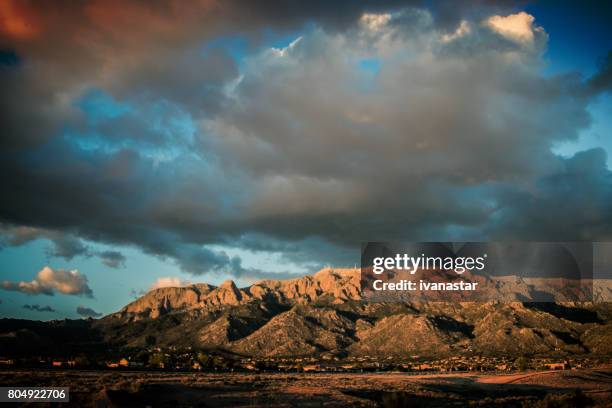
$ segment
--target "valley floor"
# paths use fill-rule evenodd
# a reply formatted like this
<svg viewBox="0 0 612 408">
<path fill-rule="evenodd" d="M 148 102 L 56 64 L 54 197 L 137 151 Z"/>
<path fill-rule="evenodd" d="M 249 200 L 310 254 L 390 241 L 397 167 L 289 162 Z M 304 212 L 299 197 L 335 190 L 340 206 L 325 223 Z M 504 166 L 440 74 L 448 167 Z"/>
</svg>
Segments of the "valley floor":
<svg viewBox="0 0 612 408">
<path fill-rule="evenodd" d="M 471 373 L 414 375 L 403 373 L 317 373 L 273 374 L 232 373 L 222 374 L 194 373 L 79 371 L 75 370 L 55 371 L 0 370 L 0 386 L 69 386 L 71 402 L 66 406 L 119 407 L 157 406 L 188 407 L 231 407 L 235 406 L 256 407 L 272 406 L 277 407 L 407 407 L 494 406 L 539 407 L 612 406 L 612 368 L 575 370 L 527 372 L 500 375 Z"/>
</svg>

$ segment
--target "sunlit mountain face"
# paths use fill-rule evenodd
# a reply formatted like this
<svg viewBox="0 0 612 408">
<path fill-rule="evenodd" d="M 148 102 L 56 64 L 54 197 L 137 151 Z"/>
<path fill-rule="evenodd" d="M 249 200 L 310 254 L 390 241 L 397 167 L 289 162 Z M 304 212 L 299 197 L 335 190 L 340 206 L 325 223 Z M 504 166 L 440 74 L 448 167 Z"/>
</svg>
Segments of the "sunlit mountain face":
<svg viewBox="0 0 612 408">
<path fill-rule="evenodd" d="M 327 265 L 353 267 L 358 264 L 362 241 L 607 241 L 612 234 L 611 112 L 611 8 L 599 2 L 517 2 L 343 1 L 335 2 L 171 1 L 159 3 L 132 1 L 35 2 L 6 0 L 0 3 L 0 147 L 0 316 L 43 320 L 97 316 L 115 311 L 152 288 L 185 286 L 204 281 L 217 285 L 229 278 L 242 288 L 262 279 L 282 279 L 312 273 Z"/>
</svg>

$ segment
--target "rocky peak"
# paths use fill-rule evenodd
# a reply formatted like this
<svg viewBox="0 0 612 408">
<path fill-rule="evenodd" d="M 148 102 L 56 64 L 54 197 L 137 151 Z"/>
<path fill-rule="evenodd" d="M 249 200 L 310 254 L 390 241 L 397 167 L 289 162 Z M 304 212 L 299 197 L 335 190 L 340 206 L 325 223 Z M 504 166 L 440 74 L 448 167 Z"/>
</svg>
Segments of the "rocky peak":
<svg viewBox="0 0 612 408">
<path fill-rule="evenodd" d="M 230 290 L 234 292 L 238 291 L 238 289 L 233 280 L 229 279 L 225 281 L 219 286 L 219 289 L 225 289 Z"/>
<path fill-rule="evenodd" d="M 238 305 L 247 297 L 245 293 L 238 288 L 233 280 L 229 279 L 222 283 L 219 287 L 212 295 L 215 295 L 215 300 L 221 305 Z"/>
</svg>

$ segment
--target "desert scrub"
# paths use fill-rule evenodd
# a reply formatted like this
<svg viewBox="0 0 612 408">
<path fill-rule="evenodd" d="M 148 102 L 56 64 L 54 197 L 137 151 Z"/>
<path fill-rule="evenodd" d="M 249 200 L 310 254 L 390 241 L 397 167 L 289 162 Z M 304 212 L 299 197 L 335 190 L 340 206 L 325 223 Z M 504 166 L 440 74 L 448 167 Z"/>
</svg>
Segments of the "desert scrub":
<svg viewBox="0 0 612 408">
<path fill-rule="evenodd" d="M 523 404 L 523 408 L 562 408 L 585 407 L 593 406 L 593 401 L 580 390 L 577 390 L 571 393 L 563 393 L 559 394 L 555 393 L 549 393 L 542 399 L 534 401 L 525 401 Z"/>
<path fill-rule="evenodd" d="M 138 392 L 144 384 L 144 380 L 133 380 L 122 378 L 111 385 L 111 389 L 118 391 L 126 391 L 132 393 Z"/>
</svg>

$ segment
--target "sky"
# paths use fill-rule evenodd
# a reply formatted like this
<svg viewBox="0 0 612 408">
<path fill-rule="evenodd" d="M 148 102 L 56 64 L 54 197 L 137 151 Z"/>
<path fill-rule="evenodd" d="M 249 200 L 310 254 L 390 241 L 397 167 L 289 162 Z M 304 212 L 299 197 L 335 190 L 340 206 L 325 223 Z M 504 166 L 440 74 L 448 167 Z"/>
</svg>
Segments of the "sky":
<svg viewBox="0 0 612 408">
<path fill-rule="evenodd" d="M 242 287 L 261 279 L 282 279 L 314 272 L 325 266 L 358 265 L 361 241 L 609 240 L 612 233 L 612 81 L 612 8 L 599 2 L 540 1 L 310 1 L 127 1 L 103 0 L 45 2 L 8 0 L 0 3 L 0 111 L 2 127 L 0 146 L 0 316 L 41 320 L 96 317 L 113 312 L 152 288 L 203 282 L 218 284 L 229 278 Z"/>
</svg>

